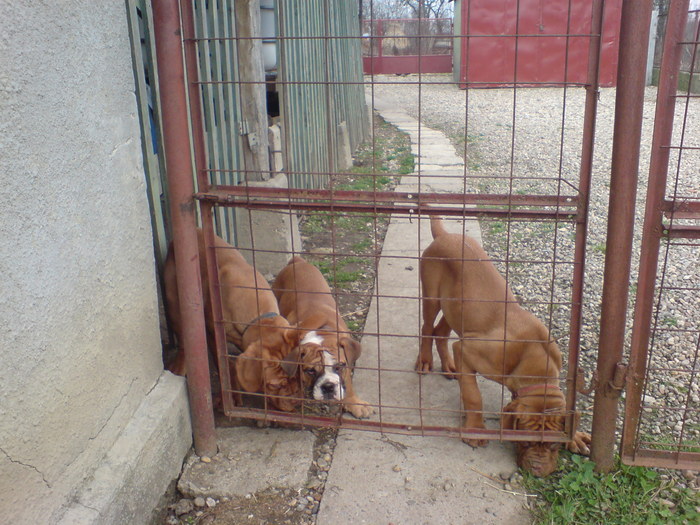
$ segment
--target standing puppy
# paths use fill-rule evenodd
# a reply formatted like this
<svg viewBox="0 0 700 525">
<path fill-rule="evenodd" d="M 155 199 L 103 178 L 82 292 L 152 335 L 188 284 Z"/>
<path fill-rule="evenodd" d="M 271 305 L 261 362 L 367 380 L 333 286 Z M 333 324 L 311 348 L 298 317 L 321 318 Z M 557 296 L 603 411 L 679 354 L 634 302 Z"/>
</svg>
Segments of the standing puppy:
<svg viewBox="0 0 700 525">
<path fill-rule="evenodd" d="M 372 406 L 358 397 L 354 390 L 352 382 L 352 368 L 359 357 L 362 349 L 360 344 L 352 338 L 348 328 L 338 310 L 329 286 L 318 268 L 296 255 L 279 273 L 272 286 L 274 293 L 278 300 L 281 312 L 292 324 L 296 324 L 308 333 L 303 337 L 301 348 L 315 345 L 323 349 L 324 365 L 315 372 L 314 377 L 301 376 L 313 382 L 313 398 L 319 400 L 342 400 L 344 409 L 358 418 L 369 417 L 373 412 Z"/>
<path fill-rule="evenodd" d="M 298 333 L 279 312 L 277 302 L 268 283 L 262 275 L 249 265 L 238 251 L 219 237 L 215 237 L 215 244 L 227 344 L 231 344 L 244 352 L 236 358 L 235 372 L 230 370 L 232 381 L 238 380 L 239 385 L 247 392 L 269 394 L 272 405 L 281 410 L 290 411 L 294 409 L 300 397 L 300 378 L 289 377 L 282 366 L 283 360 L 298 343 Z M 171 245 L 164 269 L 165 300 L 169 321 L 173 330 L 180 340 L 180 313 L 174 254 Z M 214 324 L 209 293 L 208 274 L 206 266 L 204 236 L 202 230 L 197 231 L 204 306 L 209 348 L 214 351 L 213 338 Z M 179 375 L 185 375 L 184 353 L 180 350 L 168 370 Z"/>
<path fill-rule="evenodd" d="M 547 329 L 536 317 L 519 306 L 505 280 L 498 272 L 484 251 L 475 240 L 460 234 L 450 234 L 444 228 L 440 218 L 431 217 L 431 230 L 434 241 L 424 252 L 420 262 L 423 308 L 423 322 L 419 355 L 415 365 L 418 372 L 432 371 L 432 342 L 435 338 L 443 369 L 449 376 L 457 372 L 463 406 L 466 412 L 465 429 L 484 429 L 482 400 L 476 379 L 476 373 L 506 386 L 513 395 L 513 401 L 503 409 L 502 427 L 510 429 L 563 431 L 565 422 L 565 398 L 558 385 L 562 360 L 559 348 L 550 337 Z M 555 443 L 529 442 L 515 442 L 518 465 L 538 476 L 546 476 L 556 469 L 559 445 Z M 588 454 L 589 435 L 577 431 L 574 440 L 568 443 L 569 451 Z M 453 329 L 460 339 L 453 344 L 454 362 L 447 352 L 447 339 Z M 471 446 L 485 446 L 486 440 L 464 439 Z M 444 315 L 436 327 L 433 323 L 441 310 Z"/>
</svg>

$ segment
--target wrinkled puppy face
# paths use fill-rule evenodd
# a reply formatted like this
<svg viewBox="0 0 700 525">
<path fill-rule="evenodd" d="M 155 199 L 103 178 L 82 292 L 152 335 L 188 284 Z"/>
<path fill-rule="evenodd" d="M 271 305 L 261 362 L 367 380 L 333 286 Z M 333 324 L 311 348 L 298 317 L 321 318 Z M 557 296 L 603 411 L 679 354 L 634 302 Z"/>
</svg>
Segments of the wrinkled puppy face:
<svg viewBox="0 0 700 525">
<path fill-rule="evenodd" d="M 343 399 L 345 392 L 342 376 L 343 365 L 337 362 L 333 355 L 323 345 L 323 339 L 314 330 L 305 335 L 298 347 L 285 359 L 288 363 L 299 365 L 301 372 L 300 376 L 304 389 L 313 399 L 321 401 L 339 401 Z M 292 369 L 288 368 L 288 372 Z"/>
<path fill-rule="evenodd" d="M 539 402 L 530 403 L 519 400 L 515 400 L 505 407 L 505 413 L 501 427 L 516 430 L 539 431 L 554 431 L 563 432 L 565 425 L 565 418 L 562 407 L 556 407 L 546 408 L 544 404 L 540 398 Z M 559 452 L 563 444 L 556 442 L 534 442 L 514 442 L 518 466 L 530 472 L 537 477 L 545 477 L 557 469 Z"/>
</svg>

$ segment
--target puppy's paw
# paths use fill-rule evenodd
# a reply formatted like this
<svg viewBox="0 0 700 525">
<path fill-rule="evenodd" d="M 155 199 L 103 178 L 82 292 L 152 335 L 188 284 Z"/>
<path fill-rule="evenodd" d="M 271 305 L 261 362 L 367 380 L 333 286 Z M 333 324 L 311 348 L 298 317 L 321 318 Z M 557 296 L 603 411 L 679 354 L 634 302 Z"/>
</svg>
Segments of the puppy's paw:
<svg viewBox="0 0 700 525">
<path fill-rule="evenodd" d="M 591 438 L 590 434 L 577 431 L 574 437 L 574 439 L 567 444 L 567 448 L 570 452 L 583 455 L 590 455 L 590 450 Z"/>
<path fill-rule="evenodd" d="M 358 398 L 350 401 L 344 401 L 344 407 L 346 411 L 352 414 L 355 418 L 362 419 L 370 417 L 375 411 L 373 407 L 368 403 Z"/>
<path fill-rule="evenodd" d="M 450 357 L 442 362 L 442 372 L 444 376 L 448 379 L 457 379 L 457 370 L 453 359 Z"/>
<path fill-rule="evenodd" d="M 488 445 L 488 440 L 477 439 L 463 438 L 462 437 L 462 441 L 467 444 L 473 448 L 484 447 Z"/>
<path fill-rule="evenodd" d="M 433 364 L 432 357 L 429 359 L 423 359 L 421 355 L 417 358 L 414 369 L 420 374 L 432 372 L 433 368 Z"/>
</svg>

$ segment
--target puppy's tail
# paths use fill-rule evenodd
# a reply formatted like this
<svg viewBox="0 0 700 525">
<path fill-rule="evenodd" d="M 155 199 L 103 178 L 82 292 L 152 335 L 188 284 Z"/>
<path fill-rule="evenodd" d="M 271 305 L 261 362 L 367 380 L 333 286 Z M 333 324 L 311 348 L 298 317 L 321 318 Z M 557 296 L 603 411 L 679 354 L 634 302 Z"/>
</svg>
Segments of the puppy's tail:
<svg viewBox="0 0 700 525">
<path fill-rule="evenodd" d="M 437 216 L 431 216 L 430 221 L 431 228 L 431 232 L 433 239 L 435 239 L 440 236 L 448 233 L 444 226 L 441 218 Z"/>
</svg>

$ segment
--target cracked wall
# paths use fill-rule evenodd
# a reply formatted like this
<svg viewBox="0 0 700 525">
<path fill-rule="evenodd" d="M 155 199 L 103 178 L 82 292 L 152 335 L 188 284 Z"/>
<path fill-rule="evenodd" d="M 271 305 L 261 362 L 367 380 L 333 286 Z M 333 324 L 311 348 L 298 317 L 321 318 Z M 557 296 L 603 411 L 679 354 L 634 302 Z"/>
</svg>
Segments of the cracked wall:
<svg viewBox="0 0 700 525">
<path fill-rule="evenodd" d="M 29 5 L 0 1 L 0 107 L 1 195 L 0 220 L 0 385 L 0 508 L 7 523 L 50 523 L 103 458 L 162 372 L 152 236 L 140 147 L 141 142 L 124 0 L 101 1 L 99 10 L 88 0 Z"/>
</svg>

